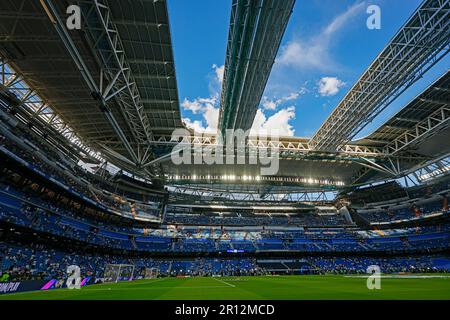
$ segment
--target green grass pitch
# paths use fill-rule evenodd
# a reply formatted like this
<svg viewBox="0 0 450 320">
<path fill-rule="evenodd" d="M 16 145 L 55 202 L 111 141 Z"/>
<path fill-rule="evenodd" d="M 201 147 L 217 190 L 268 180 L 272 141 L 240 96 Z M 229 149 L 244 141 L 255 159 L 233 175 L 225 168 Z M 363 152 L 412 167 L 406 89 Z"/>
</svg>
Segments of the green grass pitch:
<svg viewBox="0 0 450 320">
<path fill-rule="evenodd" d="M 149 299 L 164 300 L 195 300 L 199 299 L 228 300 L 240 300 L 279 299 L 293 300 L 302 299 L 330 299 L 334 300 L 357 299 L 438 299 L 450 300 L 450 276 L 435 277 L 436 275 L 420 277 L 381 278 L 381 290 L 367 290 L 365 277 L 358 277 L 326 275 L 324 276 L 273 276 L 251 277 L 229 277 L 215 278 L 207 277 L 185 278 L 163 278 L 106 284 L 92 285 L 79 290 L 59 289 L 54 290 L 0 295 L 0 299 L 51 300 L 63 299 L 74 300 L 145 300 Z"/>
</svg>

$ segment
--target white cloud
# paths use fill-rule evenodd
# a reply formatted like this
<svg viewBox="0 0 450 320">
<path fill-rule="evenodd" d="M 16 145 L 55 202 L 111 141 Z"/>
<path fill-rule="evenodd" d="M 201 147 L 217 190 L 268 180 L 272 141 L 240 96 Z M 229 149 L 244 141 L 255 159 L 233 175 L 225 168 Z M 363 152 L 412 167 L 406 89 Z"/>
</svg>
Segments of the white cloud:
<svg viewBox="0 0 450 320">
<path fill-rule="evenodd" d="M 197 98 L 192 101 L 186 98 L 183 100 L 182 106 L 184 109 L 192 111 L 195 114 L 201 113 L 206 123 L 206 127 L 203 126 L 203 122 L 199 120 L 192 121 L 191 119 L 187 118 L 182 118 L 186 126 L 193 129 L 197 132 L 215 132 L 218 125 L 218 121 L 219 109 L 217 105 L 218 101 L 217 96 L 212 96 L 208 98 Z"/>
<path fill-rule="evenodd" d="M 220 83 L 222 83 L 224 74 L 224 65 L 220 66 L 220 67 L 215 64 L 213 64 L 212 67 L 214 70 L 216 76 L 216 80 Z"/>
<path fill-rule="evenodd" d="M 340 30 L 365 7 L 365 1 L 356 4 L 350 7 L 344 12 L 337 16 L 317 35 L 309 39 L 294 39 L 281 48 L 279 57 L 276 60 L 277 64 L 285 66 L 290 66 L 299 69 L 317 69 L 322 71 L 331 69 L 335 64 L 330 56 L 330 46 L 332 41 Z"/>
<path fill-rule="evenodd" d="M 201 97 L 198 97 L 194 100 L 184 99 L 181 105 L 183 109 L 191 111 L 194 114 L 201 114 L 203 118 L 202 120 L 192 120 L 189 118 L 182 118 L 187 127 L 192 129 L 196 132 L 202 133 L 203 132 L 214 133 L 217 131 L 219 114 L 219 99 L 222 80 L 223 82 L 224 65 L 220 66 L 213 64 L 212 67 L 214 76 L 210 75 L 209 85 L 210 93 L 210 97 L 205 98 Z"/>
<path fill-rule="evenodd" d="M 340 88 L 344 86 L 345 84 L 344 82 L 335 77 L 324 77 L 319 80 L 318 85 L 319 85 L 318 92 L 319 92 L 321 96 L 333 96 L 337 94 L 339 92 Z"/>
<path fill-rule="evenodd" d="M 295 118 L 295 109 L 294 105 L 280 110 L 268 118 L 261 109 L 258 109 L 251 129 L 251 133 L 256 135 L 259 134 L 270 134 L 270 133 L 281 136 L 293 136 L 295 132 L 294 128 L 289 122 Z M 202 108 L 202 112 L 203 120 L 192 120 L 188 118 L 183 118 L 185 125 L 190 128 L 199 133 L 217 133 L 219 110 L 220 109 L 209 105 Z M 202 125 L 206 121 L 206 126 Z"/>
<path fill-rule="evenodd" d="M 262 107 L 267 110 L 274 110 L 276 109 L 278 105 L 276 101 L 270 100 L 265 96 L 262 98 L 261 105 Z"/>
<path fill-rule="evenodd" d="M 189 99 L 185 98 L 181 105 L 183 109 L 188 110 L 196 114 L 200 111 L 201 111 L 206 107 L 210 105 L 214 105 L 215 101 L 214 97 L 209 97 L 211 98 L 197 98 L 191 101 Z"/>
<path fill-rule="evenodd" d="M 289 94 L 282 99 L 283 101 L 283 102 L 297 99 L 300 95 L 300 92 L 293 92 Z"/>
<path fill-rule="evenodd" d="M 298 69 L 317 68 L 320 70 L 323 70 L 330 66 L 330 59 L 327 55 L 327 52 L 322 42 L 314 40 L 309 43 L 304 43 L 300 40 L 295 40 L 288 43 L 281 49 L 281 53 L 279 57 L 276 62 L 282 65 L 294 67 Z"/>
<path fill-rule="evenodd" d="M 199 133 L 207 132 L 208 133 L 216 133 L 218 128 L 219 108 L 219 92 L 216 90 L 212 92 L 210 97 L 206 98 L 199 97 L 192 100 L 185 98 L 181 105 L 183 109 L 191 111 L 194 114 L 201 114 L 202 119 L 198 120 L 193 120 L 189 118 L 183 118 L 186 127 L 190 128 Z M 267 118 L 260 108 L 257 112 L 252 128 L 252 133 L 255 134 L 278 130 L 278 134 L 282 136 L 290 136 L 294 135 L 294 129 L 288 122 L 295 118 L 295 107 L 291 106 L 280 110 L 271 116 Z M 298 90 L 290 93 L 279 99 L 272 101 L 264 97 L 262 101 L 263 108 L 267 109 L 274 110 L 281 104 L 296 99 L 307 91 L 303 86 Z M 218 67 L 215 63 L 212 67 L 215 74 L 213 81 L 217 84 L 222 81 L 223 77 L 224 66 Z"/>
<path fill-rule="evenodd" d="M 334 18 L 332 22 L 327 26 L 323 32 L 324 35 L 328 35 L 332 36 L 334 33 L 339 31 L 346 23 L 360 12 L 366 5 L 364 0 L 363 2 L 357 3 L 347 9 L 346 11 Z"/>
<path fill-rule="evenodd" d="M 206 132 L 207 131 L 216 131 L 218 127 L 219 110 L 220 109 L 213 106 L 207 106 L 204 111 L 203 116 L 207 124 Z"/>
<path fill-rule="evenodd" d="M 292 125 L 288 122 L 295 118 L 295 106 L 291 106 L 280 110 L 268 118 L 266 116 L 260 108 L 258 110 L 256 115 L 251 129 L 251 133 L 256 135 L 264 133 L 265 134 L 269 134 L 274 133 L 280 136 L 293 136 L 295 132 Z"/>
<path fill-rule="evenodd" d="M 289 101 L 295 100 L 301 95 L 305 94 L 307 91 L 307 89 L 303 87 L 298 90 L 299 91 L 292 92 L 278 99 L 272 100 L 265 96 L 262 98 L 261 103 L 262 108 L 268 110 L 275 110 L 281 105 Z"/>
<path fill-rule="evenodd" d="M 187 127 L 194 130 L 195 132 L 199 132 L 200 133 L 205 132 L 206 128 L 204 127 L 203 126 L 202 121 L 197 120 L 193 121 L 191 119 L 187 118 L 182 118 L 183 121 L 186 126 Z"/>
</svg>

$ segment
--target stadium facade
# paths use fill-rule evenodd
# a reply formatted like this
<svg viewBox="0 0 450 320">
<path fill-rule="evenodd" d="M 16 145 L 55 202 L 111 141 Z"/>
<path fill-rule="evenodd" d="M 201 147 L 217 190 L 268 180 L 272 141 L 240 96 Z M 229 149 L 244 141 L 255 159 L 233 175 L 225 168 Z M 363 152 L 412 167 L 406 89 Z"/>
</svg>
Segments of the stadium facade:
<svg viewBox="0 0 450 320">
<path fill-rule="evenodd" d="M 448 53 L 450 46 L 450 0 L 425 0 L 403 25 L 311 138 L 245 136 L 241 146 L 225 134 L 226 130 L 250 129 L 295 1 L 265 1 L 233 0 L 222 90 L 218 134 L 201 134 L 185 127 L 181 119 L 168 11 L 166 1 L 127 0 L 75 1 L 81 11 L 82 30 L 69 30 L 65 22 L 67 1 L 5 0 L 0 2 L 0 170 L 0 281 L 44 281 L 50 288 L 66 277 L 67 266 L 79 265 L 84 284 L 150 277 L 289 274 L 366 274 L 368 265 L 378 265 L 383 273 L 442 273 L 450 271 L 450 223 L 449 219 L 450 167 L 450 71 L 439 77 L 370 135 L 355 141 L 354 136 Z M 232 151 L 231 163 L 207 163 L 195 161 L 195 155 L 215 155 L 225 150 Z M 268 162 L 255 161 L 268 155 L 277 161 L 277 173 L 269 175 L 260 174 Z M 192 162 L 173 163 L 174 152 L 183 152 Z"/>
</svg>

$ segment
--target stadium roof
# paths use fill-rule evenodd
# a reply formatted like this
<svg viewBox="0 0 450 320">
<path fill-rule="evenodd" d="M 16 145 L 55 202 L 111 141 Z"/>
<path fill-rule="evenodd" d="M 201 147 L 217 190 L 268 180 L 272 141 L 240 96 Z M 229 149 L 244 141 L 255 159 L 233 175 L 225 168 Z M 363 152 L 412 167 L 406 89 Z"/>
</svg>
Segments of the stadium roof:
<svg viewBox="0 0 450 320">
<path fill-rule="evenodd" d="M 103 154 L 115 162 L 140 165 L 150 158 L 149 145 L 154 134 L 169 133 L 175 128 L 182 127 L 166 1 L 125 0 L 121 1 L 80 1 L 84 20 L 83 31 L 67 30 L 61 17 L 66 16 L 66 1 L 7 0 L 0 3 L 0 52 L 7 61 L 63 120 L 75 130 L 84 143 L 101 150 Z"/>
<path fill-rule="evenodd" d="M 416 81 L 438 61 L 446 55 L 450 49 L 450 0 L 425 0 L 391 40 L 340 102 L 312 138 L 309 145 L 315 150 L 334 151 L 340 146 L 348 142 L 363 128 L 370 122 L 394 100 Z"/>
<path fill-rule="evenodd" d="M 221 188 L 220 184 L 229 184 L 233 190 L 240 190 L 239 184 L 243 185 L 245 190 L 286 190 L 290 189 L 301 190 L 327 189 L 332 190 L 340 187 L 356 185 L 379 180 L 397 178 L 413 171 L 423 165 L 450 153 L 450 77 L 450 70 L 410 102 L 406 106 L 372 134 L 364 138 L 346 145 L 344 150 L 334 153 L 311 150 L 309 146 L 310 141 L 306 138 L 282 138 L 276 144 L 280 151 L 279 169 L 276 176 L 259 177 L 262 165 L 241 164 L 217 165 L 174 165 L 169 161 L 163 163 L 164 171 L 172 182 L 179 185 L 192 184 L 205 188 Z M 259 146 L 263 148 L 270 144 L 262 145 L 251 138 L 247 146 Z"/>
<path fill-rule="evenodd" d="M 251 128 L 264 90 L 292 10 L 295 0 L 286 0 L 282 1 L 274 0 L 233 0 L 230 22 L 224 74 L 222 89 L 219 119 L 219 129 L 224 136 L 227 129 L 238 129 L 247 130 Z"/>
<path fill-rule="evenodd" d="M 77 135 L 83 143 L 101 152 L 102 156 L 122 168 L 145 175 L 163 172 L 169 184 L 205 188 L 251 190 L 266 193 L 281 190 L 333 190 L 337 188 L 397 177 L 450 153 L 449 128 L 449 71 L 372 134 L 358 141 L 348 142 L 355 130 L 368 121 L 448 51 L 450 0 L 426 0 L 403 27 L 359 80 L 313 138 L 282 137 L 277 145 L 280 149 L 280 169 L 276 177 L 260 177 L 260 165 L 175 165 L 167 159 L 176 142 L 170 136 L 174 128 L 183 128 L 179 107 L 175 69 L 166 1 L 128 0 L 115 1 L 111 0 L 79 1 L 84 22 L 82 30 L 68 30 L 62 18 L 66 16 L 67 1 L 50 0 L 2 0 L 0 4 L 0 56 L 20 75 L 43 101 L 34 111 L 36 116 L 51 108 Z M 221 105 L 221 128 L 247 128 L 252 121 L 292 8 L 294 1 L 267 1 L 233 0 Z M 203 135 L 199 144 L 215 143 L 215 136 Z M 268 147 L 250 139 L 249 143 L 261 149 Z M 263 48 L 268 48 L 266 57 L 256 54 Z M 276 10 L 283 12 L 277 19 Z M 198 143 L 191 139 L 188 144 Z M 267 25 L 273 26 L 270 33 Z M 398 54 L 401 59 L 392 58 Z"/>
<path fill-rule="evenodd" d="M 450 130 L 449 126 L 450 108 L 450 71 L 447 71 L 444 75 L 431 85 L 422 93 L 413 100 L 370 135 L 357 141 L 357 145 L 372 146 L 383 148 L 387 151 L 396 152 L 403 150 L 413 151 L 431 157 L 438 157 L 443 154 L 447 153 L 450 149 Z M 430 139 L 432 135 L 434 139 Z"/>
</svg>

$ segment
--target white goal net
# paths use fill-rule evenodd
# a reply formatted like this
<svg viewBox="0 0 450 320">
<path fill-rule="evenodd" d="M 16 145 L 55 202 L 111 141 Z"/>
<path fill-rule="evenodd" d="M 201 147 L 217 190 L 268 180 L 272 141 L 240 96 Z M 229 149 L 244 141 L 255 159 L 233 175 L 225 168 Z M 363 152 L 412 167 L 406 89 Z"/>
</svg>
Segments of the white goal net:
<svg viewBox="0 0 450 320">
<path fill-rule="evenodd" d="M 104 276 L 104 280 L 105 282 L 109 282 L 128 281 L 133 279 L 133 278 L 135 267 L 134 265 L 124 264 L 107 264 L 105 267 Z"/>
<path fill-rule="evenodd" d="M 145 272 L 144 277 L 146 279 L 150 279 L 157 278 L 159 275 L 159 269 L 157 268 L 145 268 Z"/>
</svg>

